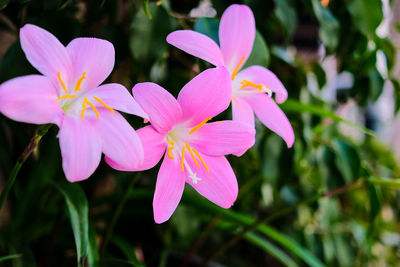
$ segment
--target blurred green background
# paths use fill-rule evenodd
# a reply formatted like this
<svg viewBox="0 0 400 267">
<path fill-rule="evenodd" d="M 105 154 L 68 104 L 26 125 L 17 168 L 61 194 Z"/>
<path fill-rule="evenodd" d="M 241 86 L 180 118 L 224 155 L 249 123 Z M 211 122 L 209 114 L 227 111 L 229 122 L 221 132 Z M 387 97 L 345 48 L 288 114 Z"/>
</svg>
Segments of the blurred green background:
<svg viewBox="0 0 400 267">
<path fill-rule="evenodd" d="M 86 181 L 70 185 L 63 175 L 56 126 L 52 127 L 37 149 L 23 166 L 0 214 L 0 266 L 316 266 L 398 266 L 400 262 L 399 204 L 400 168 L 392 150 L 396 150 L 396 129 L 389 137 L 385 133 L 395 126 L 395 115 L 400 105 L 399 67 L 395 64 L 399 46 L 396 19 L 400 18 L 399 1 L 363 0 L 283 0 L 207 1 L 185 0 L 176 1 L 102 0 L 0 0 L 0 82 L 19 76 L 37 72 L 26 60 L 18 40 L 19 28 L 29 22 L 49 30 L 65 44 L 79 36 L 92 36 L 112 41 L 116 50 L 116 62 L 114 70 L 106 82 L 120 82 L 130 90 L 136 82 L 151 81 L 160 84 L 176 96 L 183 85 L 210 65 L 168 45 L 165 40 L 167 34 L 176 29 L 192 29 L 207 34 L 218 42 L 218 22 L 223 12 L 232 2 L 250 5 L 254 13 L 258 31 L 253 52 L 246 65 L 263 65 L 276 73 L 288 90 L 289 99 L 281 105 L 295 129 L 296 141 L 290 150 L 279 137 L 257 123 L 257 144 L 241 158 L 229 157 L 240 186 L 238 199 L 231 209 L 225 211 L 204 199 L 187 186 L 181 203 L 170 220 L 160 225 L 153 223 L 152 200 L 158 166 L 140 175 L 115 171 L 102 162 L 95 174 Z M 11 169 L 33 135 L 37 126 L 14 122 L 0 115 L 0 188 L 6 184 Z M 142 119 L 126 116 L 136 129 L 143 126 Z M 231 118 L 229 109 L 219 118 Z"/>
</svg>

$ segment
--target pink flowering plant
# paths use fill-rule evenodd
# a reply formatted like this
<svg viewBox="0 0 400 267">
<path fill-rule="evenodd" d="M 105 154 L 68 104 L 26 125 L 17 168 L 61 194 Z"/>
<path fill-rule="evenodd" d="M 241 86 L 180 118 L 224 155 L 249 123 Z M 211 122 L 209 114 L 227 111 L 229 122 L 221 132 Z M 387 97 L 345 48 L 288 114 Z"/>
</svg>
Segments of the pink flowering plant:
<svg viewBox="0 0 400 267">
<path fill-rule="evenodd" d="M 147 118 L 147 116 L 123 86 L 119 84 L 108 84 L 100 85 L 110 74 L 114 65 L 114 47 L 109 41 L 93 38 L 79 38 L 72 40 L 65 48 L 55 36 L 43 29 L 33 25 L 27 24 L 20 31 L 21 46 L 28 60 L 42 75 L 31 75 L 15 78 L 0 85 L 0 112 L 12 119 L 23 122 L 37 124 L 54 123 L 60 128 L 58 136 L 63 160 L 63 168 L 66 177 L 70 182 L 80 181 L 88 178 L 95 170 L 99 164 L 102 152 L 122 166 L 137 166 L 143 162 L 143 150 L 142 145 L 135 131 L 123 117 L 116 110 Z"/>
<path fill-rule="evenodd" d="M 129 1 L 7 0 L 0 3 L 0 266 L 75 266 L 80 267 L 117 266 L 363 266 L 398 265 L 399 214 L 397 190 L 400 184 L 400 168 L 396 159 L 374 131 L 386 132 L 380 117 L 388 117 L 387 107 L 398 108 L 400 84 L 396 72 L 396 47 L 390 41 L 389 20 L 383 20 L 382 10 L 395 19 L 390 7 L 400 1 L 363 0 L 341 1 L 248 0 L 244 1 Z M 365 122 L 368 128 L 346 120 L 346 116 Z M 396 150 L 396 130 L 388 139 Z"/>
<path fill-rule="evenodd" d="M 242 70 L 242 69 L 252 50 L 256 32 L 254 16 L 251 10 L 248 6 L 235 4 L 228 7 L 223 13 L 219 27 L 219 37 L 220 47 L 212 39 L 205 35 L 191 30 L 178 30 L 168 35 L 167 42 L 188 53 L 207 61 L 216 66 L 225 66 L 229 71 L 231 75 L 231 96 L 233 120 L 241 121 L 254 127 L 254 113 L 261 122 L 284 139 L 288 147 L 292 147 L 294 140 L 294 133 L 289 121 L 273 99 L 274 96 L 277 103 L 283 103 L 287 98 L 287 91 L 278 78 L 269 70 L 261 66 L 251 66 Z"/>
</svg>

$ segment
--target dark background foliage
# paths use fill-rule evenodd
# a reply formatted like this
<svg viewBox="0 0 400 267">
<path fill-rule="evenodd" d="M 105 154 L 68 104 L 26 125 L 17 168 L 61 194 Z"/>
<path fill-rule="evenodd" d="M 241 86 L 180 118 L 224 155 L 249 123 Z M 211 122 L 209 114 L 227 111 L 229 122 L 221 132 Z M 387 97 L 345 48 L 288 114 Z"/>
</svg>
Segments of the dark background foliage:
<svg viewBox="0 0 400 267">
<path fill-rule="evenodd" d="M 182 202 L 170 220 L 162 225 L 154 224 L 152 212 L 152 199 L 158 167 L 140 174 L 115 171 L 102 162 L 93 176 L 78 184 L 69 184 L 64 177 L 56 134 L 58 130 L 54 125 L 21 170 L 0 215 L 0 266 L 73 266 L 77 265 L 104 266 L 199 266 L 206 264 L 233 266 L 333 266 L 376 265 L 380 264 L 397 265 L 399 256 L 399 195 L 395 190 L 400 187 L 399 180 L 386 178 L 400 177 L 400 170 L 390 151 L 374 134 L 374 120 L 366 118 L 368 129 L 345 120 L 333 113 L 342 103 L 352 100 L 367 114 L 368 106 L 380 97 L 385 82 L 390 81 L 395 89 L 395 101 L 399 104 L 400 88 L 398 79 L 392 76 L 396 50 L 391 40 L 377 36 L 376 30 L 383 18 L 381 0 L 332 0 L 326 8 L 317 0 L 281 0 L 211 1 L 217 13 L 217 18 L 192 18 L 188 14 L 200 2 L 195 0 L 172 1 L 106 0 L 0 0 L 0 83 L 17 76 L 37 72 L 26 60 L 18 40 L 18 30 L 26 23 L 36 24 L 50 31 L 65 44 L 75 37 L 92 36 L 109 40 L 114 44 L 116 52 L 115 68 L 106 82 L 120 82 L 130 89 L 137 82 L 152 81 L 160 84 L 176 96 L 182 86 L 198 73 L 210 65 L 168 45 L 165 40 L 166 35 L 176 29 L 193 29 L 206 34 L 218 41 L 218 25 L 221 14 L 233 2 L 248 4 L 254 12 L 258 33 L 248 65 L 258 64 L 269 68 L 281 79 L 289 93 L 289 100 L 281 105 L 295 129 L 296 140 L 293 148 L 288 149 L 280 138 L 267 129 L 257 124 L 257 144 L 241 158 L 229 157 L 240 186 L 238 199 L 230 210 L 224 210 L 208 202 L 187 186 Z M 5 184 L 14 164 L 34 133 L 37 126 L 18 123 L 0 115 L 0 183 Z M 325 56 L 336 55 L 338 72 L 346 71 L 354 76 L 354 84 L 337 91 L 336 102 L 326 102 L 321 96 L 320 91 L 327 83 L 328 74 L 321 64 L 320 48 L 325 47 Z M 377 53 L 383 53 L 387 63 L 388 75 L 383 75 L 376 67 Z M 362 136 L 354 139 L 342 131 L 343 124 L 348 124 Z M 309 88 L 309 75 L 315 77 L 318 90 L 313 93 Z M 129 116 L 129 120 L 136 129 L 144 125 L 140 119 Z M 220 118 L 231 118 L 228 110 Z"/>
</svg>

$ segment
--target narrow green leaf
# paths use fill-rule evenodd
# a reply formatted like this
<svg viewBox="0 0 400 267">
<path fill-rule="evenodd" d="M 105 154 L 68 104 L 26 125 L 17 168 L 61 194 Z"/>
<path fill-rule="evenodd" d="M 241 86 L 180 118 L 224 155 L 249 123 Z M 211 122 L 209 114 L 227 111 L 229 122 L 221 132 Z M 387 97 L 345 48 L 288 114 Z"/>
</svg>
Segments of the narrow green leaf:
<svg viewBox="0 0 400 267">
<path fill-rule="evenodd" d="M 271 255 L 277 259 L 283 264 L 290 267 L 298 266 L 298 264 L 284 252 L 273 244 L 264 239 L 258 235 L 254 233 L 250 232 L 245 235 L 245 238 L 251 242 L 264 250 Z"/>
<path fill-rule="evenodd" d="M 9 260 L 20 258 L 23 255 L 21 254 L 10 254 L 12 255 L 2 256 L 0 258 L 0 262 L 3 262 Z"/>
<path fill-rule="evenodd" d="M 258 232 L 259 231 L 269 238 L 273 240 L 300 258 L 310 266 L 317 267 L 321 267 L 325 265 L 314 255 L 295 241 L 289 237 L 280 233 L 272 228 L 266 225 L 261 225 L 257 227 Z M 194 194 L 185 194 L 183 200 L 193 206 L 198 208 L 211 214 L 219 214 L 221 217 L 221 219 L 227 219 L 231 223 L 236 223 L 243 226 L 246 226 L 254 224 L 257 221 L 253 218 L 244 214 L 239 213 L 224 209 L 212 204 L 198 196 Z"/>
<path fill-rule="evenodd" d="M 325 118 L 329 118 L 335 120 L 333 121 L 344 123 L 353 127 L 359 130 L 364 133 L 374 137 L 376 137 L 375 133 L 373 131 L 353 122 L 346 120 L 341 117 L 337 115 L 333 112 L 328 110 L 321 107 L 310 104 L 300 102 L 295 100 L 290 99 L 288 100 L 279 106 L 286 112 L 291 112 L 302 113 L 304 112 L 319 116 Z"/>
<path fill-rule="evenodd" d="M 149 7 L 149 1 L 147 0 L 143 0 L 143 8 L 144 12 L 146 15 L 148 19 L 152 19 L 152 17 Z"/>
<path fill-rule="evenodd" d="M 381 178 L 376 177 L 372 177 L 368 179 L 368 181 L 376 185 L 379 185 L 386 186 L 390 187 L 394 189 L 400 189 L 400 178 L 395 179 Z"/>
<path fill-rule="evenodd" d="M 134 248 L 130 243 L 123 239 L 117 236 L 113 236 L 111 240 L 112 243 L 121 250 L 121 251 L 126 257 L 128 261 L 132 263 L 136 266 L 146 266 L 141 262 L 140 262 L 135 253 L 135 249 Z"/>
<path fill-rule="evenodd" d="M 88 263 L 90 267 L 94 267 L 98 265 L 99 257 L 98 247 L 96 241 L 96 235 L 94 225 L 90 224 L 89 227 L 89 235 L 88 258 Z"/>
<path fill-rule="evenodd" d="M 381 1 L 361 0 L 353 0 L 351 1 L 345 1 L 347 8 L 352 16 L 353 22 L 359 29 L 362 33 L 370 38 L 375 34 L 376 29 L 382 21 L 383 16 L 382 5 Z"/>
<path fill-rule="evenodd" d="M 356 149 L 348 143 L 342 140 L 336 139 L 332 141 L 334 151 L 335 151 L 336 155 L 335 161 L 338 169 L 342 174 L 344 178 L 346 183 L 350 183 L 355 180 L 359 178 L 361 163 L 360 157 Z"/>
<path fill-rule="evenodd" d="M 85 195 L 83 191 L 79 185 L 75 183 L 69 183 L 64 181 L 56 184 L 56 186 L 63 195 L 65 199 L 67 207 L 74 236 L 77 252 L 77 256 L 78 266 L 82 266 L 88 256 L 89 238 L 88 215 L 88 202 Z"/>
<path fill-rule="evenodd" d="M 297 26 L 297 14 L 295 9 L 293 6 L 294 2 L 289 0 L 274 0 L 276 6 L 274 12 L 277 17 L 282 25 L 286 30 L 288 37 L 292 36 Z"/>
</svg>

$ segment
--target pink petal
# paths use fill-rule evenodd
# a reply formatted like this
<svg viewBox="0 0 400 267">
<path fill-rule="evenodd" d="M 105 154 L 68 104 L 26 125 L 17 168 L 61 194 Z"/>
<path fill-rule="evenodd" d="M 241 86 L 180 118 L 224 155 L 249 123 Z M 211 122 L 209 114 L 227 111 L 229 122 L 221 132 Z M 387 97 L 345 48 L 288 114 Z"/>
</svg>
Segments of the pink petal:
<svg viewBox="0 0 400 267">
<path fill-rule="evenodd" d="M 199 151 L 211 156 L 219 156 L 231 154 L 238 156 L 243 155 L 248 149 L 254 145 L 255 139 L 255 128 L 243 123 L 232 121 L 221 121 L 219 122 L 207 123 L 193 134 L 193 138 L 189 143 Z"/>
<path fill-rule="evenodd" d="M 225 65 L 231 73 L 236 68 L 244 56 L 245 59 L 240 66 L 241 68 L 250 55 L 255 37 L 255 23 L 254 16 L 251 10 L 248 6 L 235 4 L 228 7 L 223 14 L 220 22 L 219 31 L 219 37 L 221 50 L 224 58 Z"/>
<path fill-rule="evenodd" d="M 236 97 L 232 97 L 232 117 L 234 121 L 238 121 L 244 123 L 245 123 L 254 128 L 255 126 L 254 117 L 254 113 L 250 105 L 244 100 L 239 97 L 235 96 Z"/>
<path fill-rule="evenodd" d="M 109 41 L 95 38 L 75 38 L 68 44 L 67 49 L 71 59 L 73 67 L 73 87 L 75 88 L 77 82 L 82 76 L 85 71 L 86 73 L 86 78 L 82 80 L 81 87 L 82 91 L 86 91 L 95 88 L 103 82 L 110 74 L 114 66 L 115 54 L 113 45 Z"/>
<path fill-rule="evenodd" d="M 185 183 L 184 172 L 181 172 L 178 162 L 169 158 L 165 156 L 157 177 L 156 189 L 154 194 L 153 203 L 154 219 L 156 223 L 163 223 L 169 219 L 179 203 L 183 192 Z"/>
<path fill-rule="evenodd" d="M 207 69 L 195 77 L 183 87 L 178 96 L 178 101 L 182 108 L 184 118 L 191 121 L 191 125 L 195 125 L 203 121 L 208 117 L 214 117 L 226 109 L 229 105 L 231 97 L 231 80 L 230 75 L 225 67 L 216 67 L 218 68 Z"/>
<path fill-rule="evenodd" d="M 53 123 L 60 125 L 61 119 L 62 121 L 63 112 L 56 100 L 58 96 L 57 95 L 56 90 L 51 82 L 47 77 L 40 75 L 29 75 L 12 79 L 0 85 L 0 111 L 6 116 L 14 120 L 29 123 L 38 124 Z"/>
<path fill-rule="evenodd" d="M 29 24 L 26 24 L 20 31 L 20 38 L 21 46 L 28 60 L 39 72 L 48 77 L 59 90 L 60 92 L 63 91 L 61 84 L 58 77 L 58 71 L 61 75 L 63 80 L 68 89 L 72 82 L 72 64 L 66 49 L 54 35 L 43 29 L 37 26 Z"/>
<path fill-rule="evenodd" d="M 95 126 L 97 131 L 101 137 L 102 141 L 102 150 L 105 155 L 114 162 L 123 168 L 137 168 L 143 161 L 144 154 L 142 144 L 136 132 L 120 113 L 116 112 L 112 113 L 108 110 L 103 108 L 104 109 L 99 109 L 100 118 Z"/>
<path fill-rule="evenodd" d="M 96 118 L 85 117 L 83 120 L 79 117 L 75 117 L 65 116 L 58 135 L 63 163 L 63 169 L 68 181 L 73 182 L 84 180 L 91 176 L 99 164 L 101 157 L 101 150 L 102 144 L 101 139 L 94 126 L 96 123 Z"/>
<path fill-rule="evenodd" d="M 134 99 L 133 97 L 125 87 L 119 84 L 113 83 L 102 85 L 92 90 L 85 94 L 89 101 L 96 106 L 101 107 L 105 106 L 95 98 L 98 98 L 108 106 L 114 109 L 127 113 L 139 116 L 148 119 L 148 116 Z"/>
<path fill-rule="evenodd" d="M 147 82 L 141 83 L 135 85 L 132 90 L 134 97 L 138 103 L 148 115 L 151 123 L 155 128 L 155 129 L 161 133 L 167 133 L 176 124 L 180 121 L 182 116 L 182 112 L 181 108 L 179 104 L 176 100 L 170 93 L 160 86 L 154 83 Z"/>
<path fill-rule="evenodd" d="M 275 102 L 275 101 L 265 94 L 263 93 L 254 93 L 250 97 L 246 97 L 246 101 L 250 104 L 256 115 L 261 122 L 270 129 L 282 137 L 286 142 L 288 147 L 292 147 L 294 140 L 294 133 L 291 125 L 289 121 L 286 116 Z"/>
<path fill-rule="evenodd" d="M 108 164 L 115 169 L 123 171 L 137 171 L 146 170 L 154 167 L 160 160 L 166 149 L 165 136 L 159 133 L 155 130 L 153 126 L 149 125 L 138 130 L 136 132 L 138 135 L 142 144 L 144 153 L 144 159 L 143 163 L 139 166 L 135 168 L 131 167 L 124 167 L 117 163 L 112 160 L 106 156 L 105 159 Z"/>
<path fill-rule="evenodd" d="M 274 73 L 267 69 L 261 66 L 252 66 L 245 69 L 240 72 L 236 77 L 235 81 L 237 81 L 237 86 L 241 86 L 239 81 L 247 80 L 254 83 L 268 86 L 272 92 L 276 93 L 276 96 L 275 96 L 277 103 L 282 103 L 286 100 L 288 95 L 287 91 L 281 82 Z"/>
<path fill-rule="evenodd" d="M 167 36 L 167 42 L 172 45 L 186 52 L 187 53 L 202 59 L 216 66 L 224 66 L 224 61 L 219 46 L 210 38 L 203 34 L 194 31 L 188 30 L 179 30 L 171 33 Z"/>
<path fill-rule="evenodd" d="M 199 169 L 188 156 L 191 168 L 201 180 L 194 183 L 190 177 L 186 176 L 186 182 L 190 184 L 197 192 L 212 202 L 224 208 L 228 208 L 232 206 L 237 197 L 238 191 L 238 186 L 236 177 L 227 159 L 223 156 L 215 157 L 205 155 L 200 152 L 199 153 L 209 168 L 209 172 L 207 172 L 203 166 Z"/>
</svg>

